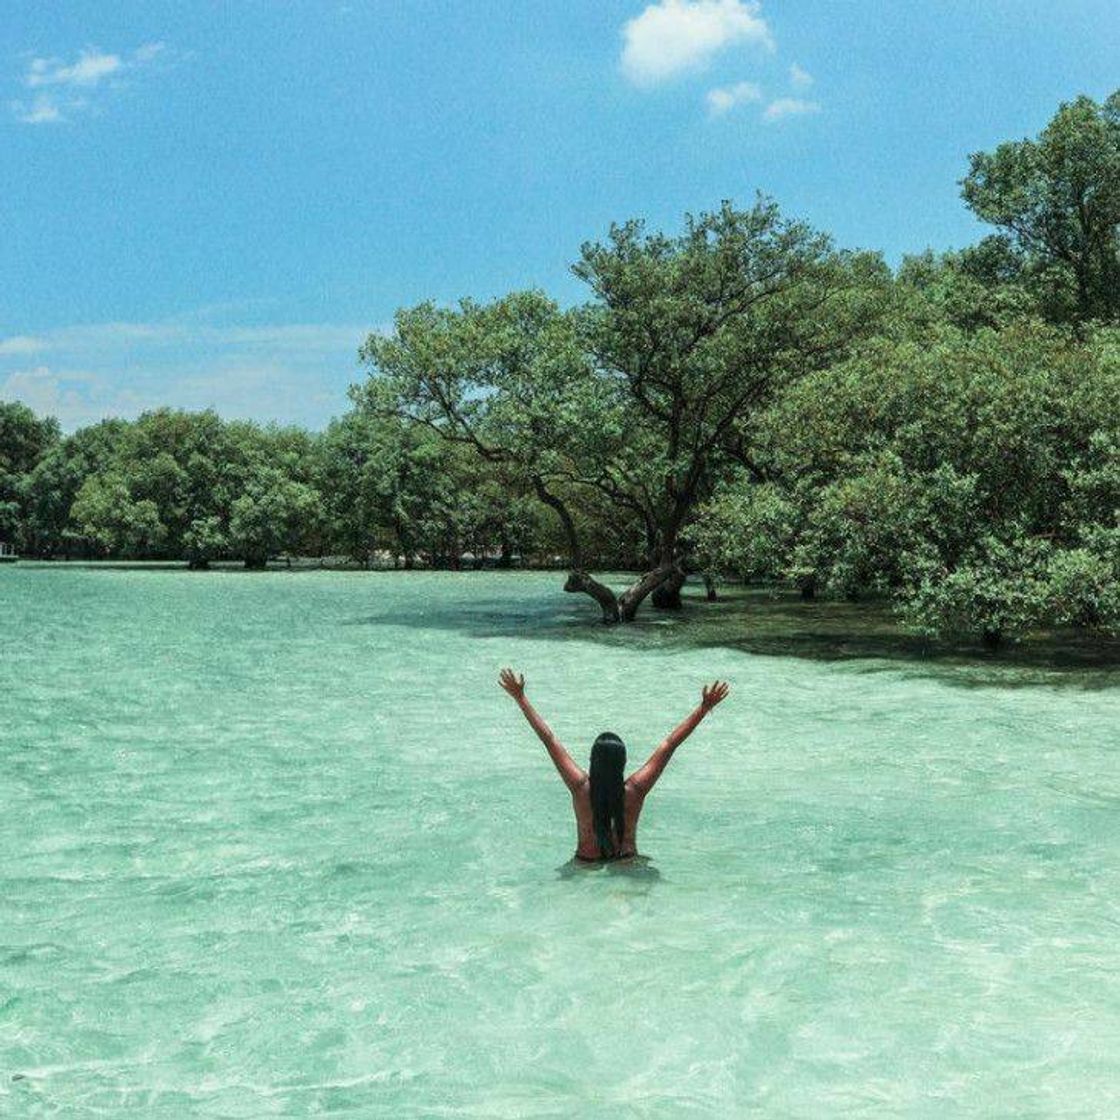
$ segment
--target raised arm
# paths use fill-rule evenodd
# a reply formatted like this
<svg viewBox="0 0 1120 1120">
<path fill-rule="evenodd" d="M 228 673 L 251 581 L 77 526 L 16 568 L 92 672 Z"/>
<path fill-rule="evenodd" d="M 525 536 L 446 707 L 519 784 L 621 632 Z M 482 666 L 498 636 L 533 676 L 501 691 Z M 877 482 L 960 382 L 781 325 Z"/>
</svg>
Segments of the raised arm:
<svg viewBox="0 0 1120 1120">
<path fill-rule="evenodd" d="M 628 786 L 643 797 L 652 789 L 677 748 L 692 732 L 708 712 L 726 697 L 730 687 L 724 682 L 717 681 L 709 686 L 704 686 L 700 703 L 662 742 L 643 765 L 628 779 Z"/>
<path fill-rule="evenodd" d="M 586 780 L 587 775 L 574 761 L 544 720 L 534 708 L 524 693 L 524 677 L 515 675 L 509 668 L 502 670 L 499 679 L 500 686 L 515 699 L 529 723 L 546 748 L 556 768 L 569 790 L 574 790 Z"/>
</svg>

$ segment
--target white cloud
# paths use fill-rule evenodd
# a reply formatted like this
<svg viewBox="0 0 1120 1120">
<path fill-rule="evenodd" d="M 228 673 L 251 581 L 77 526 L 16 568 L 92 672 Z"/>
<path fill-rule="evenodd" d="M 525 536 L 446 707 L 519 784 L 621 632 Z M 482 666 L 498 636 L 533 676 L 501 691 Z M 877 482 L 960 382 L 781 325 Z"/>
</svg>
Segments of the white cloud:
<svg viewBox="0 0 1120 1120">
<path fill-rule="evenodd" d="M 40 352 L 46 347 L 42 339 L 31 336 L 20 336 L 16 335 L 0 339 L 0 355 L 28 355 Z"/>
<path fill-rule="evenodd" d="M 83 324 L 55 329 L 40 336 L 45 348 L 55 349 L 76 348 L 87 350 L 101 350 L 141 344 L 159 345 L 180 341 L 187 337 L 187 329 L 181 324 L 170 321 L 152 323 L 134 322 L 114 322 Z"/>
<path fill-rule="evenodd" d="M 714 88 L 707 93 L 706 98 L 710 113 L 714 116 L 725 114 L 738 105 L 750 102 L 757 102 L 762 100 L 762 89 L 755 83 L 743 81 L 727 87 Z"/>
<path fill-rule="evenodd" d="M 793 63 L 790 68 L 790 80 L 793 87 L 798 90 L 807 90 L 813 83 L 813 79 L 812 75 L 796 63 Z"/>
<path fill-rule="evenodd" d="M 78 371 L 56 372 L 45 364 L 33 368 L 14 371 L 0 380 L 0 400 L 15 400 L 24 403 L 40 416 L 54 416 L 68 430 L 111 416 L 135 411 L 137 401 L 127 390 L 113 393 L 95 375 Z"/>
<path fill-rule="evenodd" d="M 76 62 L 68 66 L 57 59 L 35 58 L 31 60 L 24 83 L 30 88 L 57 85 L 92 86 L 121 69 L 123 64 L 119 55 L 102 53 L 95 50 L 82 51 Z"/>
<path fill-rule="evenodd" d="M 802 99 L 785 97 L 776 99 L 770 103 L 763 115 L 764 119 L 768 121 L 775 121 L 790 116 L 812 114 L 820 111 L 819 103 Z"/>
<path fill-rule="evenodd" d="M 60 123 L 64 120 L 61 109 L 49 96 L 41 95 L 32 102 L 13 101 L 9 103 L 11 109 L 19 123 L 32 124 Z"/>
<path fill-rule="evenodd" d="M 625 24 L 622 32 L 624 41 L 621 63 L 624 74 L 637 85 L 650 86 L 685 72 L 702 68 L 718 52 L 732 45 L 754 43 L 773 50 L 774 44 L 768 26 L 761 15 L 758 0 L 658 0 Z"/>
<path fill-rule="evenodd" d="M 26 124 L 62 123 L 72 119 L 75 114 L 95 107 L 88 95 L 104 84 L 115 86 L 120 84 L 122 75 L 148 65 L 165 49 L 162 42 L 143 44 L 128 59 L 93 48 L 82 51 L 74 62 L 68 63 L 58 58 L 35 57 L 30 60 L 22 83 L 27 89 L 39 91 L 32 101 L 12 101 L 8 105 L 17 120 Z M 86 96 L 77 96 L 77 91 L 83 91 Z"/>
<path fill-rule="evenodd" d="M 115 321 L 67 326 L 44 332 L 37 336 L 15 335 L 0 339 L 0 355 L 23 355 L 62 350 L 80 350 L 91 354 L 126 348 L 176 346 L 184 343 L 226 347 L 286 347 L 295 352 L 349 346 L 356 350 L 368 329 L 358 325 L 301 323 L 260 326 L 218 326 L 185 319 L 170 319 L 152 322 L 133 322 Z"/>
</svg>

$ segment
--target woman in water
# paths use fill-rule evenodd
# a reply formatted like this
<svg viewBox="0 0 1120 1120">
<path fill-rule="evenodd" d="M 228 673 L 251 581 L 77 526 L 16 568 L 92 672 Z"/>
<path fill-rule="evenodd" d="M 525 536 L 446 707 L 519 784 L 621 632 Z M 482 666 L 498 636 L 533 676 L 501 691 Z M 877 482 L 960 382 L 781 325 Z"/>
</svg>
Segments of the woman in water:
<svg viewBox="0 0 1120 1120">
<path fill-rule="evenodd" d="M 601 733 L 592 746 L 589 774 L 578 766 L 525 696 L 524 679 L 507 668 L 501 671 L 499 684 L 515 699 L 529 723 L 544 745 L 572 796 L 578 835 L 576 859 L 589 862 L 637 856 L 636 829 L 645 798 L 657 781 L 674 752 L 708 713 L 728 695 L 729 685 L 719 681 L 703 688 L 701 701 L 697 708 L 666 737 L 642 767 L 625 779 L 626 748 L 618 736 L 610 732 Z"/>
</svg>

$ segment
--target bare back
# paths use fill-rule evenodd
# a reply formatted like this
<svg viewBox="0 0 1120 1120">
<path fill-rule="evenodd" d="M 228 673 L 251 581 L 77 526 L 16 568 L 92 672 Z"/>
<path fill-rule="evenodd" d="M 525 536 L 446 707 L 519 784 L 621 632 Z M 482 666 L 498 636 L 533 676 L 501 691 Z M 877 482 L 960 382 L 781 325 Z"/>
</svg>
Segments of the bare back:
<svg viewBox="0 0 1120 1120">
<path fill-rule="evenodd" d="M 598 860 L 602 858 L 594 828 L 590 794 L 590 782 L 589 778 L 571 790 L 572 800 L 577 826 L 577 841 L 576 858 L 584 860 Z M 627 858 L 638 854 L 636 835 L 638 821 L 647 795 L 634 784 L 632 775 L 624 784 L 624 829 L 622 841 L 616 858 Z"/>
</svg>

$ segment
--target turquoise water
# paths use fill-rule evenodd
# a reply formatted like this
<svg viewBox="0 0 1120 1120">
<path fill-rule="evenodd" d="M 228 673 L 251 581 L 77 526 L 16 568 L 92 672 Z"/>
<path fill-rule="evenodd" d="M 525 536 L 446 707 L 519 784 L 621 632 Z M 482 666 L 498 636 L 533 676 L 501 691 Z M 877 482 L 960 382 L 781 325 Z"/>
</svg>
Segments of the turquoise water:
<svg viewBox="0 0 1120 1120">
<path fill-rule="evenodd" d="M 1015 674 L 901 661 L 817 661 L 696 647 L 680 622 L 601 632 L 552 575 L 340 573 L 263 574 L 37 569 L 0 570 L 0 1116 L 264 1117 L 317 1115 L 474 1117 L 907 1116 L 1104 1116 L 1120 1114 L 1120 761 L 1116 734 L 1120 697 L 1105 674 Z M 598 730 L 617 730 L 637 761 L 693 704 L 705 679 L 728 678 L 733 694 L 682 748 L 647 805 L 639 840 L 653 862 L 632 872 L 566 866 L 575 841 L 568 798 L 539 744 L 494 679 L 504 663 L 524 671 L 531 697 L 581 761 Z"/>
</svg>

